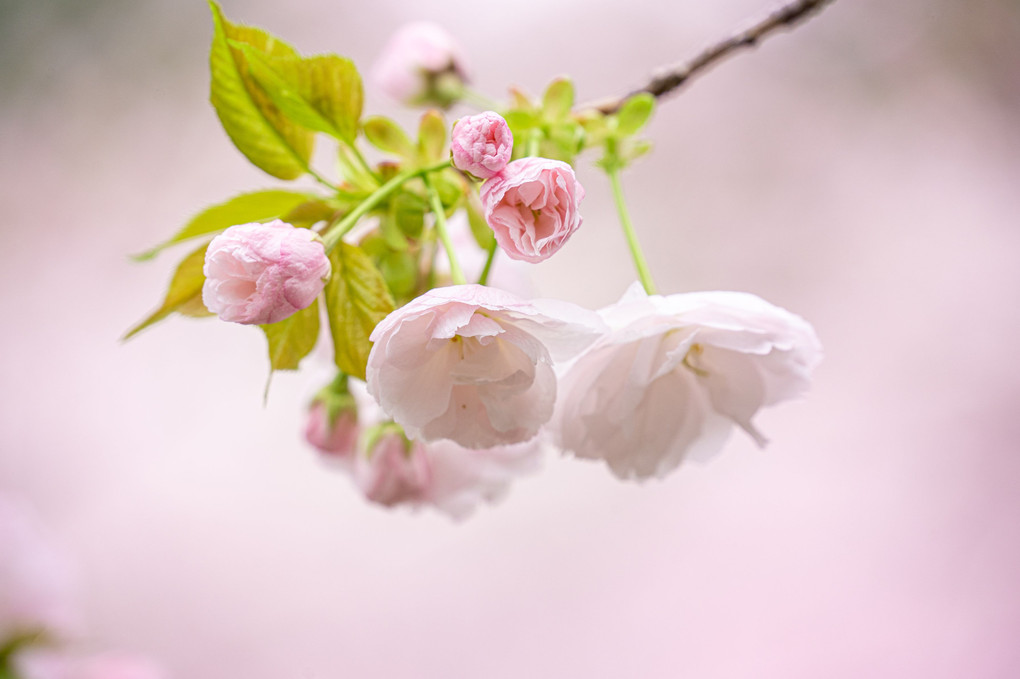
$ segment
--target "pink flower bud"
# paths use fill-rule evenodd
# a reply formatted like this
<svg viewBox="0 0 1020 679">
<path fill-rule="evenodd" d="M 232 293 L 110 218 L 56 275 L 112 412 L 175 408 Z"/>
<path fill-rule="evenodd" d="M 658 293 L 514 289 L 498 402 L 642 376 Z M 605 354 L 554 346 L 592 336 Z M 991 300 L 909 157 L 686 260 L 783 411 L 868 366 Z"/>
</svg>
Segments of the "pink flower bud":
<svg viewBox="0 0 1020 679">
<path fill-rule="evenodd" d="M 232 226 L 211 241 L 206 253 L 204 272 L 206 278 L 202 293 L 204 305 L 224 321 L 246 324 L 266 324 L 278 322 L 311 305 L 323 288 L 332 270 L 322 243 L 314 232 L 276 220 L 266 224 L 256 223 Z"/>
<path fill-rule="evenodd" d="M 513 136 L 505 120 L 497 113 L 490 111 L 459 119 L 452 130 L 451 151 L 454 165 L 459 169 L 483 179 L 488 179 L 503 170 L 509 161 L 513 147 Z"/>
<path fill-rule="evenodd" d="M 388 506 L 404 503 L 416 504 L 423 497 L 431 482 L 431 470 L 423 445 L 418 442 L 411 442 L 398 432 L 384 433 L 370 450 L 358 456 L 354 469 L 355 481 L 367 499 Z"/>
<path fill-rule="evenodd" d="M 354 451 L 360 431 L 356 408 L 341 409 L 331 414 L 330 409 L 324 401 L 317 401 L 310 407 L 305 435 L 308 442 L 322 452 L 332 455 L 342 457 L 348 456 Z"/>
<path fill-rule="evenodd" d="M 436 104 L 446 107 L 458 98 L 466 76 L 461 48 L 447 31 L 437 24 L 426 22 L 419 22 L 406 25 L 396 32 L 384 48 L 371 73 L 372 78 L 379 88 L 395 99 L 406 104 Z"/>
<path fill-rule="evenodd" d="M 579 204 L 585 193 L 569 164 L 545 158 L 529 157 L 512 162 L 499 174 L 489 179 L 482 185 L 480 193 L 486 221 L 492 230 L 499 245 L 510 258 L 535 263 L 545 260 L 557 251 L 581 225 L 582 218 L 579 212 Z"/>
</svg>

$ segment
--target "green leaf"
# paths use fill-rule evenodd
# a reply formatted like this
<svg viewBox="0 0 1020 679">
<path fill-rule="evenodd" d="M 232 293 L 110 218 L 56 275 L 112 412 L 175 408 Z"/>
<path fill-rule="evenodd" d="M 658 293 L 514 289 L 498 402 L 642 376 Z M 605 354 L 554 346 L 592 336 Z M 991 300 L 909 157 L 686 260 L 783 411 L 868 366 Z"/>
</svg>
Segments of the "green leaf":
<svg viewBox="0 0 1020 679">
<path fill-rule="evenodd" d="M 287 318 L 278 322 L 260 326 L 267 338 L 271 370 L 297 370 L 300 361 L 311 352 L 317 342 L 320 326 L 320 321 L 318 300 L 314 300 L 311 306 L 298 311 Z"/>
<path fill-rule="evenodd" d="M 335 55 L 324 55 L 309 57 L 270 57 L 247 45 L 240 44 L 252 74 L 278 108 L 289 118 L 300 125 L 315 131 L 322 132 L 352 144 L 356 137 L 363 104 L 363 92 L 360 76 L 352 61 Z"/>
<path fill-rule="evenodd" d="M 383 253 L 378 259 L 380 271 L 384 278 L 388 287 L 397 299 L 408 300 L 414 297 L 419 275 L 417 261 L 414 255 L 406 251 L 391 251 Z"/>
<path fill-rule="evenodd" d="M 626 144 L 621 154 L 622 159 L 629 164 L 652 150 L 652 144 L 649 140 L 641 139 Z"/>
<path fill-rule="evenodd" d="M 542 109 L 545 119 L 549 121 L 558 121 L 567 117 L 574 103 L 574 87 L 572 81 L 568 78 L 563 77 L 555 80 L 550 84 L 543 96 Z"/>
<path fill-rule="evenodd" d="M 195 237 L 217 232 L 234 225 L 255 222 L 280 217 L 312 197 L 308 194 L 282 190 L 265 190 L 241 194 L 219 204 L 211 206 L 195 216 L 171 238 L 147 251 L 134 255 L 133 259 L 140 261 L 151 259 L 167 247 Z"/>
<path fill-rule="evenodd" d="M 281 217 L 282 220 L 295 226 L 309 228 L 315 224 L 331 220 L 337 216 L 340 210 L 337 206 L 318 199 L 313 199 L 298 204 Z"/>
<path fill-rule="evenodd" d="M 443 159 L 446 142 L 446 134 L 447 124 L 444 117 L 439 111 L 433 109 L 428 111 L 423 115 L 419 125 L 418 148 L 418 160 L 423 165 L 428 165 L 436 163 Z"/>
<path fill-rule="evenodd" d="M 364 379 L 368 355 L 371 349 L 369 337 L 376 325 L 394 309 L 394 303 L 383 277 L 366 253 L 356 246 L 341 241 L 329 256 L 333 269 L 331 277 L 325 288 L 327 309 L 334 346 L 334 359 L 338 368 L 349 375 Z"/>
<path fill-rule="evenodd" d="M 145 328 L 163 319 L 175 311 L 192 316 L 204 316 L 211 315 L 205 308 L 201 298 L 205 277 L 203 271 L 207 242 L 182 260 L 172 278 L 162 305 L 147 318 L 127 332 L 121 340 L 127 340 Z"/>
<path fill-rule="evenodd" d="M 287 180 L 294 179 L 307 172 L 315 135 L 288 119 L 272 101 L 253 76 L 244 52 L 230 43 L 243 43 L 270 57 L 298 57 L 297 52 L 287 44 L 261 29 L 233 24 L 223 16 L 218 5 L 210 0 L 214 24 L 214 32 L 210 56 L 210 100 L 225 130 L 237 148 L 255 165 L 272 176 Z"/>
<path fill-rule="evenodd" d="M 641 93 L 626 100 L 615 115 L 617 121 L 616 132 L 621 136 L 630 136 L 636 133 L 647 124 L 654 110 L 655 104 L 655 97 L 648 93 Z"/>
<path fill-rule="evenodd" d="M 395 224 L 403 235 L 412 238 L 420 238 L 424 227 L 424 220 L 427 209 L 427 203 L 423 198 L 413 193 L 404 191 L 399 193 L 391 200 L 390 209 Z M 406 241 L 403 247 L 398 249 L 406 249 Z"/>
<path fill-rule="evenodd" d="M 410 160 L 415 158 L 416 151 L 415 147 L 405 133 L 393 120 L 380 116 L 375 116 L 366 120 L 363 125 L 365 135 L 369 142 L 384 152 L 391 153 Z"/>
<path fill-rule="evenodd" d="M 494 239 L 494 235 L 492 230 L 487 223 L 484 217 L 483 210 L 480 200 L 476 192 L 472 191 L 468 193 L 466 207 L 470 230 L 475 240 L 481 249 L 487 252 L 492 245 Z"/>
</svg>

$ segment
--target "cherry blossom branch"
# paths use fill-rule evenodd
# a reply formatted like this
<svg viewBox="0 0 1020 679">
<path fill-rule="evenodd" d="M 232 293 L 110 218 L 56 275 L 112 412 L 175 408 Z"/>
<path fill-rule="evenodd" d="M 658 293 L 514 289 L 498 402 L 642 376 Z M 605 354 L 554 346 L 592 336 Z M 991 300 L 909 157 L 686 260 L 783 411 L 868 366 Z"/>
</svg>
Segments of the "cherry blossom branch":
<svg viewBox="0 0 1020 679">
<path fill-rule="evenodd" d="M 761 40 L 779 29 L 792 28 L 834 0 L 794 0 L 772 12 L 764 19 L 744 30 L 712 45 L 686 63 L 667 68 L 653 78 L 644 86 L 630 92 L 622 97 L 590 104 L 581 108 L 595 109 L 607 114 L 615 113 L 626 99 L 646 91 L 657 98 L 664 97 L 680 87 L 693 77 L 702 73 L 721 60 L 742 49 L 754 47 Z"/>
</svg>

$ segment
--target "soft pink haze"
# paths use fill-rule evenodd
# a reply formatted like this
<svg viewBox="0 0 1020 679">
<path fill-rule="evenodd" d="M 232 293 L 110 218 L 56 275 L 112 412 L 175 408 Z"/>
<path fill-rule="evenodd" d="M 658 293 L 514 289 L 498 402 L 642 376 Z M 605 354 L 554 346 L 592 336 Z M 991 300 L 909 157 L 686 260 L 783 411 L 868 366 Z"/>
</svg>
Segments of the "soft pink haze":
<svg viewBox="0 0 1020 679">
<path fill-rule="evenodd" d="M 208 102 L 209 10 L 201 3 L 97 1 L 4 4 L 0 16 L 3 92 L 0 102 L 0 234 L 0 488 L 17 491 L 78 570 L 81 621 L 94 649 L 121 649 L 154 659 L 171 679 L 510 678 L 787 679 L 1002 679 L 1020 675 L 1020 492 L 1019 230 L 1020 200 L 1020 7 L 1000 0 L 836 1 L 813 20 L 730 59 L 659 107 L 647 128 L 654 150 L 623 174 L 623 188 L 661 293 L 742 289 L 810 321 L 826 350 L 805 398 L 760 411 L 753 422 L 771 441 L 765 450 L 738 434 L 707 464 L 683 464 L 664 479 L 622 484 L 602 463 L 546 455 L 542 472 L 518 479 L 499 505 L 484 504 L 459 524 L 437 511 L 387 510 L 367 501 L 303 439 L 307 402 L 334 375 L 328 344 L 315 350 L 302 373 L 276 373 L 265 404 L 266 341 L 259 329 L 207 319 L 171 318 L 123 344 L 117 338 L 158 305 L 181 248 L 139 265 L 127 257 L 165 239 L 201 209 L 244 191 L 285 186 L 250 166 L 230 144 Z M 537 97 L 554 77 L 573 75 L 581 102 L 620 94 L 774 7 L 763 0 L 632 2 L 383 2 L 223 0 L 227 17 L 269 28 L 306 54 L 339 51 L 367 71 L 394 30 L 407 21 L 433 19 L 462 42 L 479 90 L 500 97 L 511 82 Z M 605 177 L 590 165 L 596 155 L 582 157 L 584 225 L 554 257 L 533 266 L 537 291 L 596 310 L 617 301 L 634 279 Z M 420 113 L 402 110 L 366 79 L 366 109 L 414 128 Z M 334 155 L 323 141 L 315 162 L 332 179 Z M 456 106 L 449 121 L 476 110 Z"/>
</svg>

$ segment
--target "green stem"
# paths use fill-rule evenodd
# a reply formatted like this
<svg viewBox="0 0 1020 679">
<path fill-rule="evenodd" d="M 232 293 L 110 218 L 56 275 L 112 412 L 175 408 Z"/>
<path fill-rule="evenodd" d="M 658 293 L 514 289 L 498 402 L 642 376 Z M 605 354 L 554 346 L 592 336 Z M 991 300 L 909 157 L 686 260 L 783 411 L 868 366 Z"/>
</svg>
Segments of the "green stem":
<svg viewBox="0 0 1020 679">
<path fill-rule="evenodd" d="M 345 144 L 367 175 L 372 178 L 378 183 L 379 179 L 378 175 L 371 167 L 360 151 L 354 143 L 341 142 Z"/>
<path fill-rule="evenodd" d="M 498 249 L 498 244 L 494 238 L 487 252 L 487 257 L 482 271 L 479 277 L 478 284 L 481 285 L 486 285 L 493 263 L 495 255 Z"/>
<path fill-rule="evenodd" d="M 639 277 L 645 292 L 649 295 L 656 295 L 656 289 L 628 213 L 625 202 L 619 175 L 619 168 L 611 167 L 606 170 L 612 185 L 614 199 L 627 242 Z"/>
<path fill-rule="evenodd" d="M 468 87 L 463 88 L 461 99 L 464 103 L 483 111 L 489 110 L 497 112 L 502 111 L 504 107 L 502 103 L 482 93 Z"/>
<path fill-rule="evenodd" d="M 335 191 L 337 187 L 335 184 L 330 182 L 320 175 L 313 169 L 309 166 L 306 166 L 305 168 L 308 174 L 325 187 L 333 191 Z"/>
<path fill-rule="evenodd" d="M 447 160 L 430 166 L 408 171 L 397 175 L 388 181 L 371 194 L 332 228 L 323 234 L 323 240 L 326 252 L 329 253 L 349 230 L 353 228 L 360 218 L 364 216 L 383 201 L 398 188 L 415 177 L 426 177 L 429 173 L 441 170 L 450 166 L 451 162 Z"/>
<path fill-rule="evenodd" d="M 452 282 L 461 286 L 467 282 L 462 270 L 457 260 L 454 248 L 447 228 L 444 210 L 438 193 L 435 189 L 427 173 L 422 177 L 428 192 L 432 211 L 435 216 L 435 228 L 448 256 Z"/>
<path fill-rule="evenodd" d="M 540 143 L 542 135 L 542 132 L 537 128 L 532 130 L 529 134 L 525 149 L 525 156 L 532 157 L 538 156 Z"/>
</svg>

